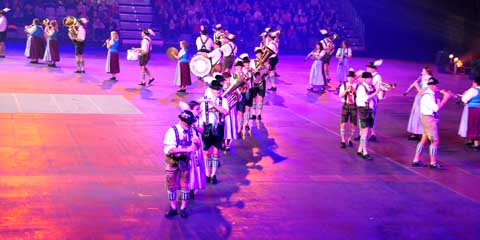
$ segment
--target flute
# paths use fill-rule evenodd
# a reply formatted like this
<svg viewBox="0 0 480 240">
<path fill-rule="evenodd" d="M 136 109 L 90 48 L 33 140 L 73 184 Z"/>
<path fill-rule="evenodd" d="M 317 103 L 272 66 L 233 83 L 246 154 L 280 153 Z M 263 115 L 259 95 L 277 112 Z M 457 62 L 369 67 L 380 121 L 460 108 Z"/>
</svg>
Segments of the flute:
<svg viewBox="0 0 480 240">
<path fill-rule="evenodd" d="M 414 87 L 415 83 L 421 82 L 420 81 L 422 77 L 423 76 L 419 76 L 407 89 L 403 94 L 405 97 L 411 90 L 411 88 L 412 90 L 415 86 Z"/>
</svg>

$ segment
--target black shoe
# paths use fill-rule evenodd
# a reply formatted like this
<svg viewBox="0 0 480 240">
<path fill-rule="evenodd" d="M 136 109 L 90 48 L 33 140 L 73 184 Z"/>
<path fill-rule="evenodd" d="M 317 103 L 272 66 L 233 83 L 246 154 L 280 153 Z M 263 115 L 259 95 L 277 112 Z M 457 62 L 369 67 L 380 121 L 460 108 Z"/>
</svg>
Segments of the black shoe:
<svg viewBox="0 0 480 240">
<path fill-rule="evenodd" d="M 354 141 L 359 141 L 360 140 L 360 136 L 356 136 L 358 137 L 354 137 Z"/>
<path fill-rule="evenodd" d="M 249 131 L 250 129 L 249 125 L 246 125 L 245 128 L 246 131 Z"/>
<path fill-rule="evenodd" d="M 38 61 L 30 61 L 31 64 L 38 64 Z"/>
<path fill-rule="evenodd" d="M 438 163 L 432 164 L 431 164 L 431 162 L 428 166 L 428 168 L 433 169 L 440 170 L 444 168 Z"/>
<path fill-rule="evenodd" d="M 0 56 L 0 58 L 6 58 L 6 56 L 2 55 L 4 56 Z"/>
<path fill-rule="evenodd" d="M 238 135 L 238 139 L 241 139 L 243 136 L 242 132 L 239 132 Z"/>
<path fill-rule="evenodd" d="M 363 157 L 363 153 L 361 152 L 357 152 L 357 155 Z"/>
<path fill-rule="evenodd" d="M 77 70 L 73 73 L 82 73 L 82 71 L 78 70 Z"/>
<path fill-rule="evenodd" d="M 348 145 L 349 147 L 353 147 L 353 145 L 352 141 L 348 141 Z"/>
<path fill-rule="evenodd" d="M 168 218 L 172 217 L 178 214 L 177 210 L 175 209 L 169 208 L 169 210 L 165 213 L 165 217 Z"/>
<path fill-rule="evenodd" d="M 85 74 L 86 73 L 85 70 L 83 70 L 79 72 Z"/>
<path fill-rule="evenodd" d="M 144 82 L 139 83 L 138 85 L 142 86 L 146 86 L 146 83 Z"/>
<path fill-rule="evenodd" d="M 473 146 L 474 144 L 474 142 L 472 141 L 467 141 L 466 140 L 465 145 L 469 146 Z"/>
<path fill-rule="evenodd" d="M 413 134 L 409 136 L 408 139 L 409 140 L 419 140 L 419 136 L 415 134 Z"/>
<path fill-rule="evenodd" d="M 412 162 L 411 166 L 414 167 L 424 167 L 425 166 L 422 162 L 418 161 L 414 162 Z"/>
<path fill-rule="evenodd" d="M 344 149 L 345 147 L 346 149 L 346 143 L 345 142 L 341 142 L 340 147 Z"/>
<path fill-rule="evenodd" d="M 190 190 L 189 194 L 189 198 L 192 199 L 196 198 L 195 197 L 195 193 L 194 190 Z"/>
<path fill-rule="evenodd" d="M 278 89 L 276 87 L 272 87 L 266 90 L 272 91 L 276 91 Z"/>
<path fill-rule="evenodd" d="M 252 120 L 256 120 L 256 115 L 253 115 L 249 118 Z"/>
<path fill-rule="evenodd" d="M 211 182 L 211 177 L 206 177 L 206 182 L 209 183 Z"/>
<path fill-rule="evenodd" d="M 151 78 L 148 82 L 148 85 L 151 85 L 155 80 L 155 78 Z"/>
<path fill-rule="evenodd" d="M 179 215 L 183 218 L 188 218 L 188 214 L 186 210 L 187 209 L 182 209 L 179 211 Z"/>
<path fill-rule="evenodd" d="M 56 67 L 56 64 L 50 64 L 52 63 L 48 64 L 48 67 Z"/>
<path fill-rule="evenodd" d="M 112 81 L 116 81 L 117 80 L 116 77 L 112 77 L 108 80 Z"/>
<path fill-rule="evenodd" d="M 258 116 L 258 120 L 262 120 L 262 118 L 260 114 Z"/>
<path fill-rule="evenodd" d="M 373 159 L 369 154 L 365 154 L 364 156 L 363 154 L 363 159 L 367 161 L 372 161 Z"/>
<path fill-rule="evenodd" d="M 179 91 L 185 93 L 186 91 L 186 89 L 182 89 Z"/>
<path fill-rule="evenodd" d="M 218 182 L 215 174 L 212 178 L 212 182 L 213 184 L 217 184 Z"/>
<path fill-rule="evenodd" d="M 377 140 L 376 135 L 371 135 L 369 139 L 369 141 L 376 141 Z"/>
</svg>

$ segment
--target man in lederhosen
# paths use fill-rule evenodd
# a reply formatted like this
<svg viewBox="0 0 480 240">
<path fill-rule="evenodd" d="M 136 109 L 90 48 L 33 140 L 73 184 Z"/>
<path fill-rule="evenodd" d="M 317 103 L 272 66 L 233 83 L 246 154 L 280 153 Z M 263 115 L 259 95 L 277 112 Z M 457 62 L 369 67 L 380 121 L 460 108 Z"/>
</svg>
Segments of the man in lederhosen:
<svg viewBox="0 0 480 240">
<path fill-rule="evenodd" d="M 273 54 L 269 57 L 268 61 L 269 65 L 268 72 L 268 77 L 270 81 L 271 85 L 271 87 L 267 90 L 271 91 L 275 91 L 277 90 L 276 83 L 276 64 L 277 66 L 279 60 L 278 56 L 279 46 L 279 31 L 274 31 L 276 32 L 269 32 L 267 36 L 266 42 L 266 46 L 269 50 L 273 51 Z"/>
<path fill-rule="evenodd" d="M 183 110 L 179 116 L 180 121 L 168 130 L 165 136 L 164 143 L 164 152 L 166 156 L 165 166 L 166 176 L 166 184 L 169 202 L 169 209 L 164 216 L 171 217 L 179 213 L 181 217 L 185 218 L 189 216 L 186 210 L 189 193 L 190 169 L 190 161 L 193 154 L 199 146 L 200 142 L 191 125 L 196 121 L 194 114 L 189 110 Z M 177 212 L 177 190 L 181 190 L 181 204 L 180 211 Z M 177 189 L 179 185 L 180 189 Z"/>
<path fill-rule="evenodd" d="M 217 178 L 216 174 L 219 163 L 220 154 L 219 153 L 222 148 L 224 136 L 224 116 L 229 113 L 228 101 L 221 96 L 221 90 L 223 86 L 221 82 L 222 75 L 218 75 L 210 84 L 208 94 L 205 95 L 201 103 L 201 109 L 200 120 L 203 126 L 203 132 L 202 136 L 203 144 L 203 148 L 206 154 L 205 158 L 207 163 L 206 170 L 206 174 L 207 182 L 215 184 L 217 183 Z"/>
<path fill-rule="evenodd" d="M 212 39 L 208 36 L 208 32 L 206 28 L 202 25 L 201 28 L 200 35 L 196 40 L 197 51 L 200 52 L 209 53 L 213 48 L 213 43 Z"/>
<path fill-rule="evenodd" d="M 263 120 L 261 115 L 263 108 L 264 99 L 266 92 L 266 79 L 269 74 L 269 70 L 270 68 L 268 62 L 266 66 L 261 63 L 260 62 L 263 56 L 263 52 L 261 48 L 255 48 L 255 52 L 256 58 L 249 63 L 254 72 L 252 87 L 250 91 L 250 96 L 252 99 L 252 115 L 250 119 L 254 120 L 258 119 L 259 120 Z"/>
<path fill-rule="evenodd" d="M 355 73 L 353 69 L 349 69 L 347 77 L 347 82 L 343 82 L 340 86 L 339 92 L 339 96 L 342 102 L 343 102 L 341 114 L 340 128 L 341 144 L 341 148 L 346 148 L 347 141 L 346 134 L 346 127 L 349 122 L 350 124 L 350 135 L 348 138 L 348 146 L 353 147 L 352 139 L 355 133 L 355 129 L 357 126 L 357 108 L 355 100 L 356 100 L 356 94 L 357 84 L 355 81 Z"/>
<path fill-rule="evenodd" d="M 237 47 L 235 43 L 233 41 L 235 40 L 235 36 L 233 34 L 229 34 L 224 40 L 223 45 L 222 43 L 221 49 L 223 53 L 223 71 L 225 72 L 229 72 L 233 65 L 237 51 Z"/>
<path fill-rule="evenodd" d="M 325 52 L 325 58 L 324 56 L 323 66 L 325 75 L 325 79 L 326 83 L 329 83 L 331 79 L 329 73 L 329 64 L 331 59 L 334 54 L 335 49 L 335 45 L 333 41 L 333 36 L 326 30 L 320 30 L 320 31 L 324 38 L 320 41 L 322 48 Z"/>
<path fill-rule="evenodd" d="M 223 53 L 220 48 L 221 47 L 221 43 L 220 41 L 216 41 L 215 43 L 214 41 L 214 48 L 211 52 L 207 53 L 203 52 L 199 52 L 199 54 L 210 59 L 212 66 L 211 73 L 218 73 L 222 72 L 222 65 Z"/>
<path fill-rule="evenodd" d="M 141 72 L 141 82 L 138 84 L 143 87 L 144 86 L 151 85 L 155 79 L 151 74 L 147 66 L 148 63 L 151 57 L 152 47 L 153 46 L 151 37 L 149 36 L 155 36 L 155 33 L 150 29 L 144 29 L 141 34 L 142 34 L 141 48 L 137 48 L 136 50 L 139 51 L 140 56 L 139 61 L 140 68 Z M 147 75 L 149 79 L 147 84 L 145 80 L 146 75 Z"/>
<path fill-rule="evenodd" d="M 83 54 L 84 52 L 86 36 L 86 31 L 84 25 L 88 23 L 88 20 L 84 18 L 80 18 L 77 22 L 76 20 L 75 26 L 77 33 L 76 35 L 71 33 L 69 35 L 70 39 L 73 41 L 75 49 L 75 59 L 77 68 L 75 72 L 76 73 L 85 73 L 85 66 Z"/>
</svg>

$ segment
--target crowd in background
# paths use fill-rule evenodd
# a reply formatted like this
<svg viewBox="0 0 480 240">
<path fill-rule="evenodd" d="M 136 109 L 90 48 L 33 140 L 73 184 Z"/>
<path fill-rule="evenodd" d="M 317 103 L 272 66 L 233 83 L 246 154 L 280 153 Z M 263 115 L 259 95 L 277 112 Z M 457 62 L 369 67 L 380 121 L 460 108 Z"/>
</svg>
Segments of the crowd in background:
<svg viewBox="0 0 480 240">
<path fill-rule="evenodd" d="M 333 3 L 329 0 L 301 0 L 297 1 L 283 0 L 256 1 L 252 0 L 187 0 L 183 2 L 175 0 L 155 0 L 156 15 L 155 26 L 161 33 L 169 38 L 177 38 L 182 34 L 198 33 L 201 24 L 210 27 L 220 22 L 230 32 L 236 34 L 240 46 L 245 45 L 250 46 L 252 41 L 259 42 L 258 36 L 267 26 L 276 29 L 282 29 L 282 38 L 289 40 L 282 43 L 282 49 L 304 49 L 308 43 L 305 39 L 312 37 L 322 38 L 318 30 L 323 29 L 336 32 L 341 31 Z"/>
<path fill-rule="evenodd" d="M 109 32 L 118 29 L 119 23 L 119 11 L 117 1 L 109 0 L 82 0 L 78 1 L 74 0 L 27 0 L 4 0 L 0 5 L 0 7 L 6 7 L 12 9 L 8 14 L 9 25 L 14 25 L 18 28 L 22 28 L 26 25 L 31 25 L 33 18 L 38 18 L 42 21 L 43 19 L 56 20 L 61 23 L 66 16 L 82 17 L 87 18 L 89 22 L 86 27 L 88 32 L 92 34 L 87 35 L 88 40 L 99 41 L 103 41 L 109 36 Z M 60 37 L 67 40 L 67 35 L 63 33 Z"/>
</svg>

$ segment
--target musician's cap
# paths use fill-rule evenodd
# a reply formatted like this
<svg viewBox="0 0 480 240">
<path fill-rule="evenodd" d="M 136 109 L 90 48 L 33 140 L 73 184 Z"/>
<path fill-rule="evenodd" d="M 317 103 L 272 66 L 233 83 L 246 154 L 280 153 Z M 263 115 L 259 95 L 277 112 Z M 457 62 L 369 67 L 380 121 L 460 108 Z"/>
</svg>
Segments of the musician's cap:
<svg viewBox="0 0 480 240">
<path fill-rule="evenodd" d="M 200 28 L 200 33 L 203 35 L 207 35 L 208 33 L 208 31 L 204 25 L 201 25 Z"/>
<path fill-rule="evenodd" d="M 2 8 L 4 9 L 0 9 L 0 13 L 3 14 L 10 11 L 12 9 L 6 8 Z"/>
<path fill-rule="evenodd" d="M 239 56 L 242 60 L 244 62 L 242 63 L 250 62 L 250 59 L 248 54 L 246 53 L 244 53 Z"/>
<path fill-rule="evenodd" d="M 355 77 L 356 76 L 355 72 L 353 68 L 350 68 L 348 73 L 347 77 Z"/>
<path fill-rule="evenodd" d="M 236 58 L 234 64 L 234 66 L 243 66 L 243 60 L 239 58 Z"/>
<path fill-rule="evenodd" d="M 196 120 L 196 119 L 193 113 L 189 110 L 183 110 L 178 116 L 180 120 L 190 125 L 194 123 Z"/>
<path fill-rule="evenodd" d="M 373 75 L 369 72 L 363 72 L 361 76 L 361 78 L 365 78 L 363 79 L 369 78 L 373 78 Z"/>
<path fill-rule="evenodd" d="M 278 36 L 279 32 L 277 31 L 273 32 L 270 32 L 269 35 L 271 38 L 276 38 Z"/>
<path fill-rule="evenodd" d="M 366 67 L 374 69 L 378 69 L 376 68 L 380 66 L 383 64 L 383 60 L 381 59 L 378 60 L 370 62 L 366 65 Z"/>
<path fill-rule="evenodd" d="M 215 72 L 213 75 L 213 76 L 215 79 L 216 80 L 220 82 L 226 81 L 225 80 L 225 79 L 222 73 Z"/>
<path fill-rule="evenodd" d="M 268 33 L 272 31 L 270 27 L 266 27 L 268 28 L 265 28 L 265 32 Z"/>
<path fill-rule="evenodd" d="M 222 89 L 223 86 L 222 85 L 220 81 L 216 79 L 217 80 L 214 80 L 210 83 L 209 88 L 216 90 L 218 90 Z M 220 75 L 222 78 L 224 77 Z"/>
<path fill-rule="evenodd" d="M 219 30 L 223 29 L 223 28 L 222 24 L 216 24 L 214 28 L 214 30 Z"/>
<path fill-rule="evenodd" d="M 323 36 L 328 37 L 329 36 L 329 32 L 327 30 L 323 29 L 321 29 L 320 32 Z"/>
<path fill-rule="evenodd" d="M 263 53 L 263 51 L 261 47 L 256 47 L 254 51 L 256 55 L 258 53 Z"/>
<path fill-rule="evenodd" d="M 436 78 L 432 77 L 428 79 L 427 84 L 428 85 L 438 85 L 439 83 L 439 82 Z"/>
<path fill-rule="evenodd" d="M 228 34 L 227 37 L 227 39 L 231 41 L 235 40 L 235 35 L 231 34 Z"/>
<path fill-rule="evenodd" d="M 85 18 L 81 18 L 80 17 L 79 22 L 83 24 L 87 24 L 88 22 L 89 21 Z"/>
</svg>

